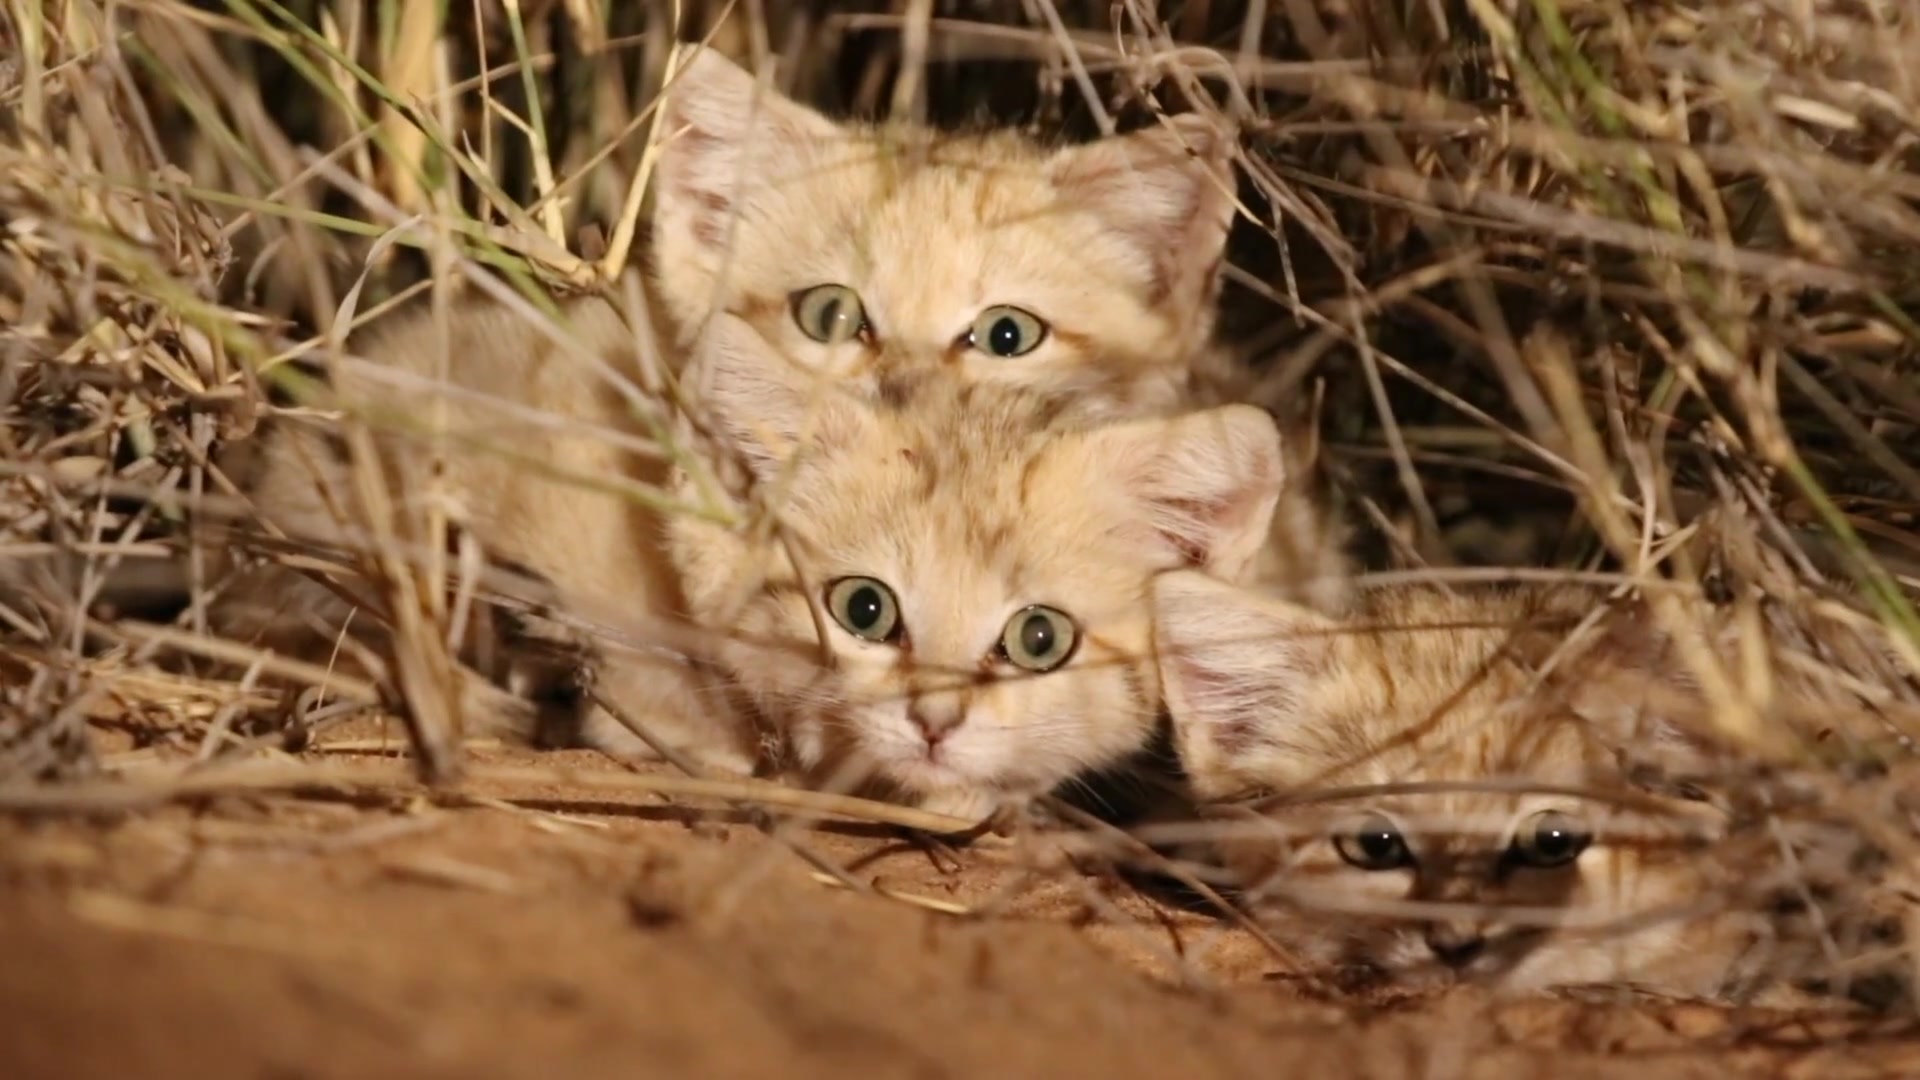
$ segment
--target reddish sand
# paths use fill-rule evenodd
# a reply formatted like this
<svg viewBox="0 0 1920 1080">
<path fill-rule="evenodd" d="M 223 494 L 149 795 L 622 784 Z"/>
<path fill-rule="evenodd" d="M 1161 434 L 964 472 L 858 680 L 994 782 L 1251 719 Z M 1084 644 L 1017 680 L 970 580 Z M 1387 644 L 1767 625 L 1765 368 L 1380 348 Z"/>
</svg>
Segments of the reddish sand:
<svg viewBox="0 0 1920 1080">
<path fill-rule="evenodd" d="M 1839 1077 L 1920 1075 L 1920 1039 L 1909 1022 L 1807 1022 L 1691 1006 L 1493 1001 L 1472 992 L 1391 1007 L 1305 1001 L 1262 974 L 1272 966 L 1248 938 L 1197 915 L 1165 910 L 1120 885 L 1058 875 L 1030 885 L 1005 847 L 952 854 L 871 829 L 807 830 L 798 842 L 883 889 L 958 908 L 996 903 L 994 918 L 972 918 L 820 883 L 812 867 L 749 824 L 691 826 L 655 801 L 620 805 L 543 792 L 563 814 L 487 805 L 228 797 L 104 822 L 0 820 L 0 1077 L 183 1076 L 957 1076 L 988 1075 L 1380 1077 Z M 533 758 L 609 769 L 586 754 Z M 1207 986 L 1179 975 L 1178 953 Z"/>
</svg>

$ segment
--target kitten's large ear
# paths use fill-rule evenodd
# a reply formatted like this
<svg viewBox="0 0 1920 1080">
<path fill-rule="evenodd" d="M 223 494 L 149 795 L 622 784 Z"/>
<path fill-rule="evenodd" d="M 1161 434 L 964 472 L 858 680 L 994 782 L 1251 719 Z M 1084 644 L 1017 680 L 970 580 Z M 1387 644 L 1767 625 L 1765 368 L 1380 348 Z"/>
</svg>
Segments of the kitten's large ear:
<svg viewBox="0 0 1920 1080">
<path fill-rule="evenodd" d="M 1601 636 L 1568 656 L 1562 667 L 1570 672 L 1564 691 L 1567 708 L 1611 746 L 1628 778 L 1660 791 L 1681 786 L 1719 772 L 1728 763 L 1727 745 L 1713 728 L 1713 707 L 1673 645 L 1670 635 L 1642 605 L 1612 611 L 1602 626 Z"/>
<path fill-rule="evenodd" d="M 715 276 L 726 252 L 731 220 L 750 200 L 754 185 L 767 182 L 769 169 L 791 170 L 821 141 L 833 138 L 840 129 L 824 116 L 758 84 L 755 76 L 712 49 L 684 44 L 681 67 L 663 93 L 656 129 L 660 142 L 655 169 L 654 243 L 659 257 L 658 272 L 676 303 L 695 296 L 702 307 L 709 301 Z"/>
<path fill-rule="evenodd" d="M 1197 571 L 1176 571 L 1159 575 L 1153 590 L 1155 649 L 1164 698 L 1172 720 L 1175 749 L 1197 796 L 1213 800 L 1261 786 L 1275 786 L 1326 754 L 1314 752 L 1312 719 L 1304 714 L 1302 689 L 1325 674 L 1334 622 L 1306 608 L 1253 594 Z"/>
<path fill-rule="evenodd" d="M 1126 422 L 1088 432 L 1083 447 L 1094 474 L 1117 486 L 1121 502 L 1113 526 L 1135 536 L 1156 555 L 1162 568 L 1201 567 L 1226 580 L 1240 580 L 1266 541 L 1285 477 L 1280 432 L 1269 413 L 1249 405 L 1228 405 L 1174 418 Z"/>
<path fill-rule="evenodd" d="M 1154 127 L 1061 150 L 1050 164 L 1050 174 L 1066 205 L 1091 209 L 1138 252 L 1140 270 L 1153 302 L 1183 305 L 1210 301 L 1235 210 L 1234 182 L 1230 158 L 1236 139 L 1213 121 L 1197 114 L 1182 114 Z"/>
<path fill-rule="evenodd" d="M 766 343 L 749 322 L 724 314 L 716 320 L 691 370 L 695 395 L 718 425 L 729 446 L 740 452 L 757 478 L 765 480 L 777 473 L 801 446 L 828 453 L 855 443 L 871 422 L 871 413 L 843 388 L 811 368 L 796 363 Z"/>
</svg>

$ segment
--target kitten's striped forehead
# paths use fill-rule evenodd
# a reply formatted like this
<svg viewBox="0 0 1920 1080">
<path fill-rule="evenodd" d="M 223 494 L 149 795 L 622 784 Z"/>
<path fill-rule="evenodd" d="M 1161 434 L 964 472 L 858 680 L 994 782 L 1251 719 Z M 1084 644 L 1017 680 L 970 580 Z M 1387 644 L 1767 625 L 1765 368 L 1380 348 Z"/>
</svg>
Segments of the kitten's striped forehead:
<svg viewBox="0 0 1920 1080">
<path fill-rule="evenodd" d="M 1085 426 L 1090 417 L 1071 395 L 1045 393 L 1010 384 L 969 381 L 929 368 L 898 368 L 879 375 L 876 395 L 883 415 L 927 441 L 944 444 L 963 454 L 971 449 L 988 447 L 1004 451 L 1044 433 Z M 963 430 L 969 438 L 950 437 Z"/>
<path fill-rule="evenodd" d="M 1048 444 L 1085 426 L 1069 398 L 921 372 L 883 379 L 881 397 L 889 425 L 918 481 L 899 493 L 915 501 L 911 512 L 931 515 L 943 538 L 962 538 L 975 552 L 992 553 L 1005 548 L 1021 525 L 1035 468 Z"/>
<path fill-rule="evenodd" d="M 1564 780 L 1587 769 L 1589 752 L 1585 730 L 1563 711 L 1560 699 L 1537 686 L 1536 664 L 1573 630 L 1588 606 L 1577 603 L 1542 604 L 1537 596 L 1485 590 L 1471 596 L 1421 588 L 1407 588 L 1364 596 L 1345 624 L 1325 637 L 1324 676 L 1301 685 L 1287 712 L 1316 718 L 1314 724 L 1290 725 L 1298 765 L 1363 774 L 1370 783 L 1412 779 L 1465 779 L 1498 775 L 1554 773 Z"/>
<path fill-rule="evenodd" d="M 1080 491 L 1048 490 L 1052 452 L 1097 421 L 1068 396 L 1044 394 L 1008 385 L 976 382 L 938 371 L 908 370 L 886 376 L 879 381 L 871 444 L 826 462 L 815 480 L 836 496 L 820 503 L 824 516 L 813 524 L 827 545 L 851 560 L 888 553 L 889 561 L 921 573 L 948 575 L 987 574 L 1005 588 L 1018 588 L 1033 556 L 1074 539 L 1057 535 L 1062 522 L 1077 521 Z M 963 582 L 951 577 L 946 583 L 959 588 Z"/>
</svg>

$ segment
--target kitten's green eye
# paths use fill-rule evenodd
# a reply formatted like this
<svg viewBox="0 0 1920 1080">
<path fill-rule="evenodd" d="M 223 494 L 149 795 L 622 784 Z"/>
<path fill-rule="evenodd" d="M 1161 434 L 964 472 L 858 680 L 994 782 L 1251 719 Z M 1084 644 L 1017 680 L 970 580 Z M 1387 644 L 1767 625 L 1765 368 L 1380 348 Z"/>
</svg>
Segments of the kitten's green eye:
<svg viewBox="0 0 1920 1080">
<path fill-rule="evenodd" d="M 1036 605 L 1022 609 L 1009 620 L 1004 629 L 999 650 L 1006 660 L 1023 669 L 1038 673 L 1054 670 L 1071 658 L 1078 643 L 1078 630 L 1071 618 L 1061 611 L 1045 606 Z"/>
<path fill-rule="evenodd" d="M 793 316 L 800 329 L 813 340 L 827 344 L 838 344 L 866 334 L 868 328 L 863 306 L 857 293 L 843 285 L 825 284 L 795 292 L 790 299 Z"/>
<path fill-rule="evenodd" d="M 828 587 L 827 600 L 829 612 L 836 622 L 850 633 L 865 640 L 882 643 L 896 641 L 902 628 L 896 597 L 889 587 L 876 579 L 856 576 L 839 579 Z"/>
<path fill-rule="evenodd" d="M 1547 810 L 1534 815 L 1522 823 L 1511 844 L 1509 851 L 1510 857 L 1521 864 L 1537 868 L 1553 868 L 1572 862 L 1591 844 L 1592 834 L 1578 819 L 1559 811 Z"/>
<path fill-rule="evenodd" d="M 1009 358 L 1023 355 L 1038 347 L 1047 337 L 1048 326 L 1034 315 L 1019 308 L 1002 305 L 988 308 L 977 317 L 967 337 L 968 345 L 997 357 Z"/>
<path fill-rule="evenodd" d="M 1338 834 L 1333 839 L 1336 850 L 1345 861 L 1361 869 L 1372 871 L 1384 871 L 1398 869 L 1413 865 L 1413 857 L 1402 833 L 1391 819 L 1381 814 L 1371 814 L 1350 832 Z"/>
</svg>

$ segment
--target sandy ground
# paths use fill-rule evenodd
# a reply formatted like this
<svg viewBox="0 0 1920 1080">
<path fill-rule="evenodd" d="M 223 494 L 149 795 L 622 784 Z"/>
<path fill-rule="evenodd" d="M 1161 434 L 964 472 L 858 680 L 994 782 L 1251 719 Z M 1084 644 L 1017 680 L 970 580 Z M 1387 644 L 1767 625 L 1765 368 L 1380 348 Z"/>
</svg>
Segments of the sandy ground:
<svg viewBox="0 0 1920 1080">
<path fill-rule="evenodd" d="M 800 845 L 892 895 L 864 895 L 822 882 L 804 858 L 748 823 L 694 825 L 655 799 L 616 805 L 560 790 L 534 793 L 540 805 L 433 805 L 419 799 L 224 798 L 106 821 L 0 821 L 0 1077 L 669 1076 L 1042 1076 L 1671 1077 L 1920 1075 L 1920 1035 L 1909 1021 L 1820 1021 L 1621 1002 L 1497 1002 L 1469 992 L 1393 1006 L 1307 1001 L 1267 975 L 1273 964 L 1243 933 L 1153 903 L 1124 887 L 1057 875 L 1034 882 L 1005 848 L 951 852 L 864 827 L 802 833 Z M 615 768 L 590 756 L 497 753 L 488 759 Z M 994 918 L 954 915 L 989 905 Z"/>
</svg>

